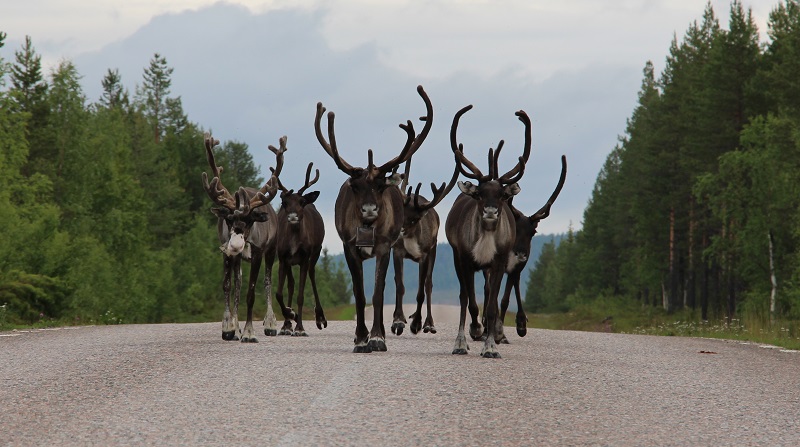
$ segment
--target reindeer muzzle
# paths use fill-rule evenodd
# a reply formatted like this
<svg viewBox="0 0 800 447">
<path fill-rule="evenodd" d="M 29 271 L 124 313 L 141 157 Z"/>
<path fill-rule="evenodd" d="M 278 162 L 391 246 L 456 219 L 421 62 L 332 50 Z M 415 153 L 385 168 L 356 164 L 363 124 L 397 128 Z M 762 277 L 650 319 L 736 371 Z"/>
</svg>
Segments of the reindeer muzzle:
<svg viewBox="0 0 800 447">
<path fill-rule="evenodd" d="M 233 233 L 227 242 L 219 247 L 224 254 L 228 256 L 235 256 L 241 254 L 245 248 L 246 242 L 243 234 L 237 233 Z"/>
<path fill-rule="evenodd" d="M 289 224 L 294 224 L 292 225 L 298 224 L 300 223 L 300 219 L 298 214 L 296 213 L 291 213 L 287 215 L 287 220 Z"/>
<path fill-rule="evenodd" d="M 482 228 L 487 231 L 494 231 L 497 226 L 499 219 L 499 212 L 498 208 L 492 207 L 484 207 L 481 221 L 482 225 Z"/>
<path fill-rule="evenodd" d="M 378 206 L 375 204 L 366 204 L 361 207 L 362 222 L 367 225 L 372 223 L 377 220 L 378 216 Z"/>
</svg>

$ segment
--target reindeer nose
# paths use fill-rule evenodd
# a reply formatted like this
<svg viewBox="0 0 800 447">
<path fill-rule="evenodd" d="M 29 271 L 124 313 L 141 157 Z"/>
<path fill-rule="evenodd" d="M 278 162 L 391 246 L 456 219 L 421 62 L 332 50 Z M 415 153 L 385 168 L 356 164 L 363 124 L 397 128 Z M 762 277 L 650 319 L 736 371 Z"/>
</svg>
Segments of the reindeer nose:
<svg viewBox="0 0 800 447">
<path fill-rule="evenodd" d="M 488 220 L 496 220 L 498 217 L 498 208 L 494 207 L 485 207 L 483 213 L 483 219 Z"/>
<path fill-rule="evenodd" d="M 299 222 L 299 217 L 297 213 L 289 213 L 287 216 L 287 220 L 290 224 Z"/>
<path fill-rule="evenodd" d="M 362 216 L 366 218 L 372 218 L 377 217 L 378 213 L 378 208 L 377 204 L 364 204 L 361 208 Z"/>
</svg>

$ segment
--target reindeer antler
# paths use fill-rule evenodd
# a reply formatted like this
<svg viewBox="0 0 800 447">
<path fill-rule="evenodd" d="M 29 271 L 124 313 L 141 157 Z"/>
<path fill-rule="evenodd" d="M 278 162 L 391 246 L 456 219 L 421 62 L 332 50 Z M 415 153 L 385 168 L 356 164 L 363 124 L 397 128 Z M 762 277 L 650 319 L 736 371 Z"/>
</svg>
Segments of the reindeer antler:
<svg viewBox="0 0 800 447">
<path fill-rule="evenodd" d="M 319 177 L 319 169 L 316 169 L 315 176 L 313 180 L 309 181 L 311 170 L 313 166 L 313 162 L 310 162 L 307 168 L 304 186 L 298 190 L 298 194 L 302 195 L 307 189 L 318 181 Z"/>
<path fill-rule="evenodd" d="M 201 174 L 204 188 L 210 199 L 216 204 L 231 209 L 235 209 L 235 204 L 236 200 L 224 186 L 221 181 L 220 175 L 223 170 L 221 166 L 216 165 L 213 148 L 219 144 L 219 140 L 214 139 L 207 131 L 204 135 L 204 143 L 206 151 L 207 159 L 213 175 L 213 179 L 209 182 L 207 172 Z"/>
<path fill-rule="evenodd" d="M 538 211 L 529 217 L 530 220 L 536 220 L 537 222 L 549 216 L 551 207 L 557 198 L 564 184 L 567 170 L 567 166 L 566 155 L 561 156 L 562 167 L 559 181 L 554 191 L 551 195 L 546 204 Z"/>
</svg>

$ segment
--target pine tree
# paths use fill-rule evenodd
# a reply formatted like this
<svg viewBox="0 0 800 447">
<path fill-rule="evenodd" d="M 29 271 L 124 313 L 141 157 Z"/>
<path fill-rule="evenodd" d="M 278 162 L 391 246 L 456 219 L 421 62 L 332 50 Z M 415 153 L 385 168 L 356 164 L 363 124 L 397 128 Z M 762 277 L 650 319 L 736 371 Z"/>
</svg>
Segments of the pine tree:
<svg viewBox="0 0 800 447">
<path fill-rule="evenodd" d="M 171 76 L 174 69 L 168 66 L 166 59 L 157 52 L 150 61 L 149 67 L 145 69 L 143 76 L 143 84 L 137 90 L 137 99 L 145 112 L 149 117 L 152 123 L 154 139 L 156 143 L 160 142 L 167 126 L 166 121 L 169 114 L 168 102 L 171 84 Z"/>
<path fill-rule="evenodd" d="M 99 101 L 100 105 L 107 108 L 117 108 L 119 107 L 126 108 L 129 102 L 128 93 L 122 84 L 120 75 L 118 69 L 108 69 L 107 73 L 101 81 L 103 90 L 102 96 Z"/>
</svg>

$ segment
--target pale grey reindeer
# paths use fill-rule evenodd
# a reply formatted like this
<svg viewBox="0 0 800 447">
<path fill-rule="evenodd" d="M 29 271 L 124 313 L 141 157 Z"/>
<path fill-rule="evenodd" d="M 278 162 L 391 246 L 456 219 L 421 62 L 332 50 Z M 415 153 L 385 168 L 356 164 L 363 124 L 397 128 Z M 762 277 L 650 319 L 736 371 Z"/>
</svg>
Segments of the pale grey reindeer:
<svg viewBox="0 0 800 447">
<path fill-rule="evenodd" d="M 431 308 L 433 281 L 433 269 L 435 264 L 440 218 L 434 207 L 441 202 L 453 188 L 459 176 L 459 168 L 457 163 L 452 176 L 448 184 L 443 182 L 439 188 L 431 182 L 432 200 L 428 200 L 419 194 L 422 183 L 418 183 L 415 191 L 409 186 L 404 196 L 403 209 L 404 213 L 400 237 L 392 248 L 396 294 L 396 307 L 393 315 L 392 334 L 401 335 L 407 322 L 403 309 L 403 301 L 405 290 L 403 276 L 404 258 L 418 263 L 418 288 L 416 296 L 416 311 L 409 316 L 411 320 L 410 330 L 415 335 L 421 330 L 425 333 L 436 333 Z M 406 162 L 401 191 L 405 191 L 410 173 L 411 159 Z M 422 319 L 422 302 L 426 302 L 427 316 L 423 326 Z"/>
<path fill-rule="evenodd" d="M 478 271 L 486 271 L 488 284 L 485 300 L 485 318 L 488 329 L 481 356 L 485 358 L 501 358 L 495 342 L 496 321 L 498 317 L 498 306 L 497 299 L 505 268 L 516 237 L 514 218 L 507 200 L 521 191 L 517 183 L 522 177 L 531 147 L 531 122 L 523 110 L 515 114 L 525 126 L 525 141 L 522 155 L 515 167 L 501 176 L 498 167 L 498 158 L 504 142 L 500 140 L 496 152 L 490 148 L 488 156 L 488 174 L 484 175 L 463 153 L 463 145 L 457 143 L 456 134 L 460 117 L 473 107 L 469 105 L 458 111 L 453 120 L 450 133 L 451 147 L 457 159 L 462 174 L 477 181 L 477 186 L 468 181 L 457 183 L 462 193 L 456 199 L 448 215 L 445 225 L 446 236 L 453 251 L 455 268 L 460 285 L 460 322 L 453 354 L 467 354 L 468 346 L 465 334 L 466 312 L 468 308 L 472 318 L 469 335 L 475 340 L 480 340 L 483 335 L 475 295 L 474 274 Z"/>
<path fill-rule="evenodd" d="M 419 119 L 426 123 L 418 136 L 410 120 L 400 126 L 407 134 L 407 140 L 399 155 L 380 166 L 374 165 L 372 149 L 368 150 L 368 164 L 366 168 L 352 166 L 339 155 L 334 130 L 334 112 L 328 112 L 328 133 L 330 142 L 326 141 L 320 126 L 321 118 L 325 111 L 322 103 L 318 103 L 315 124 L 317 138 L 324 150 L 334 161 L 338 169 L 348 175 L 348 179 L 341 186 L 335 205 L 335 226 L 343 245 L 345 257 L 351 276 L 356 308 L 356 327 L 353 353 L 369 353 L 375 351 L 386 351 L 385 330 L 383 319 L 384 289 L 391 248 L 400 235 L 403 212 L 403 198 L 398 185 L 403 176 L 394 172 L 395 168 L 410 158 L 419 148 L 429 133 L 433 119 L 433 106 L 421 85 L 416 89 L 426 105 L 426 115 Z M 368 332 L 365 321 L 366 298 L 364 291 L 363 260 L 376 257 L 375 282 L 373 297 L 374 316 L 372 329 Z"/>
<path fill-rule="evenodd" d="M 232 195 L 222 183 L 221 178 L 222 167 L 216 165 L 213 149 L 219 142 L 206 132 L 204 140 L 207 158 L 214 178 L 209 182 L 206 172 L 201 173 L 203 184 L 209 198 L 218 206 L 210 209 L 218 217 L 217 230 L 224 265 L 223 288 L 225 299 L 225 307 L 222 324 L 222 339 L 227 340 L 238 340 L 241 334 L 241 342 L 257 342 L 252 322 L 255 297 L 255 287 L 263 260 L 265 265 L 265 273 L 264 284 L 266 296 L 267 310 L 264 321 L 264 334 L 270 336 L 277 334 L 277 321 L 272 310 L 271 299 L 271 273 L 276 251 L 276 213 L 269 204 L 276 194 L 277 188 L 277 178 L 283 165 L 283 154 L 286 150 L 286 136 L 280 138 L 280 149 L 269 146 L 270 150 L 277 155 L 277 164 L 272 176 L 260 189 L 241 187 Z M 241 288 L 241 263 L 243 259 L 251 263 L 251 268 L 247 296 L 247 315 L 244 330 L 240 330 L 238 320 L 238 310 Z M 284 317 L 293 318 L 293 312 L 279 301 Z M 231 293 L 233 293 L 234 302 L 231 309 Z"/>
<path fill-rule="evenodd" d="M 304 185 L 296 192 L 285 187 L 278 178 L 278 185 L 280 192 L 281 205 L 277 215 L 278 236 L 277 253 L 279 263 L 277 297 L 282 302 L 284 281 L 288 278 L 288 304 L 291 308 L 291 302 L 294 291 L 294 280 L 291 266 L 299 265 L 299 283 L 297 293 L 297 308 L 294 331 L 292 327 L 292 319 L 286 319 L 279 335 L 307 336 L 302 320 L 305 284 L 307 276 L 310 281 L 315 301 L 315 320 L 319 330 L 328 325 L 320 302 L 315 279 L 315 267 L 321 252 L 325 233 L 323 219 L 314 204 L 319 195 L 319 191 L 304 192 L 319 180 L 319 170 L 317 169 L 314 179 L 310 179 L 313 163 L 308 163 Z"/>
</svg>

